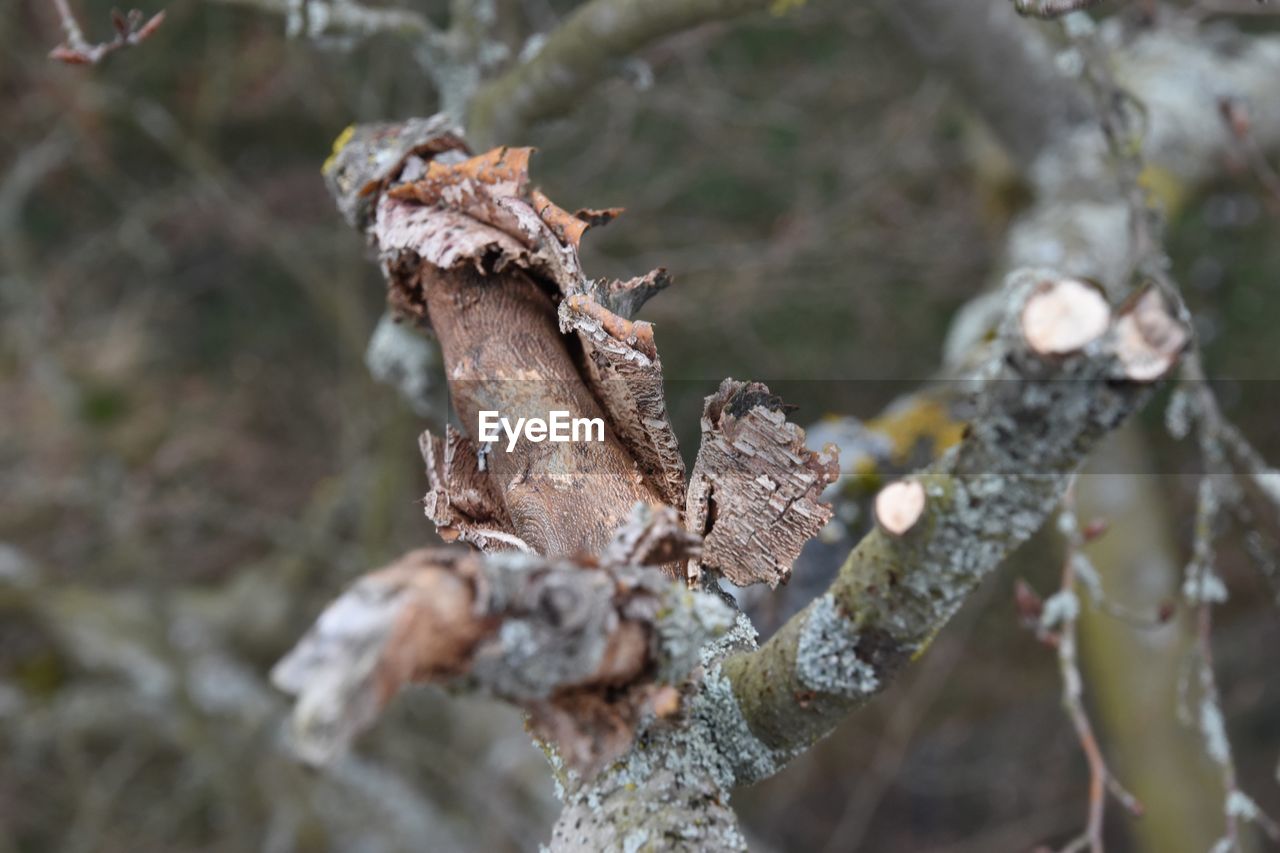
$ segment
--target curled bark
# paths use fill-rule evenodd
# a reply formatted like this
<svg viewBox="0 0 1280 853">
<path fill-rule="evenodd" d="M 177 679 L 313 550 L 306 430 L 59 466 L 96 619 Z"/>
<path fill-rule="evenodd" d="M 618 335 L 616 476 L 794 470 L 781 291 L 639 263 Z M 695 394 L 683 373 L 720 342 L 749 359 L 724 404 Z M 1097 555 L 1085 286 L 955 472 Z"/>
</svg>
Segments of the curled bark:
<svg viewBox="0 0 1280 853">
<path fill-rule="evenodd" d="M 691 479 L 686 505 L 687 523 L 704 538 L 703 554 L 689 564 L 689 580 L 697 581 L 709 570 L 742 587 L 762 582 L 774 587 L 786 580 L 801 549 L 831 518 L 831 506 L 821 501 L 822 492 L 839 474 L 837 455 L 832 446 L 817 454 L 807 449 L 802 429 L 786 420 L 784 403 L 761 383 L 745 383 L 726 379 L 715 394 L 706 399 L 702 421 L 703 438 Z"/>
<path fill-rule="evenodd" d="M 572 217 L 529 188 L 527 170 L 530 149 L 498 149 L 470 158 L 446 119 L 440 118 L 358 128 L 342 139 L 324 174 L 350 222 L 366 230 L 384 262 L 392 306 L 430 326 L 441 342 L 452 399 L 465 431 L 476 440 L 481 410 L 511 419 L 545 417 L 558 410 L 570 417 L 608 421 L 602 442 L 498 442 L 483 448 L 486 468 L 468 472 L 471 493 L 496 497 L 468 522 L 460 521 L 448 485 L 433 484 L 428 510 L 447 533 L 482 543 L 473 533 L 484 520 L 483 544 L 501 547 L 517 542 L 545 555 L 597 554 L 638 503 L 656 506 L 672 498 L 672 479 L 684 476 L 660 396 L 660 377 L 634 393 L 643 399 L 629 411 L 617 411 L 616 397 L 603 394 L 598 376 L 607 359 L 596 359 L 595 372 L 583 371 L 570 346 L 584 346 L 590 355 L 603 348 L 583 328 L 562 336 L 557 319 L 557 299 L 590 299 L 575 249 L 580 231 L 565 230 Z M 632 410 L 645 412 L 647 429 L 619 440 L 618 425 L 633 426 Z M 651 334 L 618 345 L 634 346 L 657 367 Z M 613 388 L 638 388 L 635 382 L 606 384 Z M 600 221 L 608 215 L 586 212 L 586 220 Z M 607 414 L 601 399 L 616 402 Z M 433 464 L 439 479 L 450 473 Z M 660 446 L 665 455 L 645 451 Z"/>
</svg>

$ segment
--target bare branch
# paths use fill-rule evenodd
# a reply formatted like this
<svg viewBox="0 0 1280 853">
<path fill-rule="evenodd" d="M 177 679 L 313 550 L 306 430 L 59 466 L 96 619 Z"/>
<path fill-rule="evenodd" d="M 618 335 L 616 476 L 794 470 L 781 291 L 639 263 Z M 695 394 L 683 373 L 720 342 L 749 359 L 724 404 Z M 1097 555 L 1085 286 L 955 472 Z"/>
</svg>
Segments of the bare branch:
<svg viewBox="0 0 1280 853">
<path fill-rule="evenodd" d="M 306 37 L 313 40 L 349 46 L 357 41 L 385 34 L 400 36 L 411 40 L 423 54 L 420 58 L 423 68 L 438 86 L 447 63 L 447 37 L 425 15 L 408 8 L 373 6 L 351 0 L 211 0 L 216 3 L 245 7 L 281 16 L 285 19 L 286 33 L 290 38 Z"/>
<path fill-rule="evenodd" d="M 1121 358 L 1119 322 L 1113 322 L 1102 340 L 1073 355 L 1044 357 L 1026 344 L 1021 321 L 1025 305 L 1043 281 L 1061 278 L 1047 271 L 1023 271 L 1010 277 L 1005 296 L 1013 308 L 981 377 L 985 382 L 979 411 L 957 449 L 918 477 L 927 495 L 926 511 L 909 537 L 896 537 L 876 529 L 854 549 L 828 592 L 791 620 L 763 648 L 727 658 L 721 666 L 753 734 L 781 760 L 826 733 L 839 719 L 883 688 L 906 662 L 922 651 L 983 577 L 1011 550 L 1033 533 L 1053 511 L 1072 474 L 1097 439 L 1115 427 L 1147 397 L 1149 382 L 1133 378 Z M 1035 422 L 1044 427 L 1030 432 L 1019 425 Z"/>
<path fill-rule="evenodd" d="M 1072 722 L 1089 766 L 1090 775 L 1088 820 L 1083 833 L 1064 848 L 1062 853 L 1074 853 L 1087 849 L 1094 853 L 1103 853 L 1103 822 L 1108 791 L 1134 816 L 1143 814 L 1142 804 L 1116 779 L 1105 760 L 1083 701 L 1083 681 L 1076 658 L 1078 620 L 1081 605 L 1078 588 L 1081 584 L 1090 587 L 1097 577 L 1083 552 L 1086 537 L 1075 518 L 1074 482 L 1068 489 L 1059 518 L 1059 529 L 1067 541 L 1059 591 L 1046 602 L 1037 629 L 1040 638 L 1056 646 L 1063 687 L 1063 703 Z"/>
<path fill-rule="evenodd" d="M 87 40 L 67 0 L 53 0 L 65 34 L 65 41 L 50 51 L 49 58 L 69 64 L 83 64 L 96 65 L 108 55 L 126 47 L 133 47 L 147 40 L 163 22 L 166 14 L 162 11 L 157 13 L 145 20 L 141 11 L 134 9 L 125 14 L 113 10 L 112 21 L 116 33 L 113 39 L 107 42 L 91 43 Z"/>
<path fill-rule="evenodd" d="M 1018 16 L 1007 0 L 878 0 L 878 7 L 928 65 L 955 85 L 1023 166 L 1057 143 L 1087 116 L 1087 102 L 1077 81 L 1063 75 L 1055 62 L 1055 47 L 1044 35 Z"/>
<path fill-rule="evenodd" d="M 298 752 L 312 762 L 328 762 L 373 722 L 382 708 L 407 684 L 441 680 L 519 703 L 530 713 L 534 729 L 557 746 L 563 759 L 586 776 L 631 745 L 634 728 L 661 684 L 679 683 L 698 661 L 697 649 L 732 623 L 729 608 L 715 596 L 690 593 L 651 570 L 610 563 L 595 571 L 574 563 L 518 554 L 479 556 L 461 551 L 412 551 L 391 566 L 363 577 L 321 615 L 314 627 L 272 671 L 274 684 L 297 698 L 292 727 Z M 625 533 L 628 542 L 655 544 L 670 531 L 670 516 L 639 517 Z M 662 555 L 664 548 L 619 548 L 629 556 Z"/>
<path fill-rule="evenodd" d="M 483 144 L 517 139 L 524 127 L 567 110 L 620 60 L 665 36 L 709 22 L 730 19 L 769 7 L 773 0 L 591 0 L 574 11 L 533 54 L 478 89 L 469 109 L 466 122 L 469 135 Z"/>
</svg>

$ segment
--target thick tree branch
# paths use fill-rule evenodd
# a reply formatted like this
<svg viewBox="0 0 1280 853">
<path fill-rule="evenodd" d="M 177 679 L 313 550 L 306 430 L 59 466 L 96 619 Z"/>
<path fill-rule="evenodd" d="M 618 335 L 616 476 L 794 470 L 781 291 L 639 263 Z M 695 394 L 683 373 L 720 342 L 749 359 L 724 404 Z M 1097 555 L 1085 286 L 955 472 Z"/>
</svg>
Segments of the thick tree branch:
<svg viewBox="0 0 1280 853">
<path fill-rule="evenodd" d="M 591 0 L 573 12 L 546 40 L 534 54 L 482 86 L 476 93 L 468 111 L 466 123 L 469 135 L 483 144 L 516 140 L 523 128 L 536 121 L 564 112 L 582 97 L 582 91 L 607 74 L 612 65 L 661 38 L 708 22 L 729 19 L 770 7 L 772 0 Z"/>
<path fill-rule="evenodd" d="M 297 697 L 292 731 L 300 755 L 316 763 L 329 761 L 375 720 L 382 707 L 408 684 L 435 681 L 500 697 L 525 707 L 536 732 L 557 747 L 559 756 L 575 771 L 587 775 L 631 746 L 635 728 L 642 718 L 671 712 L 661 684 L 679 683 L 697 663 L 699 647 L 731 624 L 731 610 L 715 596 L 689 593 L 652 570 L 612 561 L 597 569 L 527 554 L 479 555 L 458 550 L 418 550 L 361 579 L 323 613 L 315 625 L 271 674 L 276 686 Z M 636 518 L 631 537 L 651 540 L 673 530 L 674 513 Z M 623 541 L 614 552 L 623 560 L 645 560 L 663 552 L 636 550 L 634 541 Z"/>
<path fill-rule="evenodd" d="M 1044 34 L 1027 25 L 1007 0 L 980 0 L 960 3 L 949 0 L 878 0 L 880 9 L 913 46 L 929 66 L 955 80 L 963 94 L 1021 163 L 1027 164 L 1087 116 L 1087 101 L 1078 82 L 1061 74 L 1054 60 L 1054 47 Z"/>
<path fill-rule="evenodd" d="M 424 285 L 429 315 L 442 347 L 454 407 L 473 440 L 480 410 L 498 411 L 505 417 L 545 417 L 553 410 L 571 412 L 574 417 L 605 418 L 602 409 L 583 382 L 558 330 L 555 309 L 548 294 L 526 275 L 517 271 L 501 276 L 484 276 L 467 269 L 448 271 L 432 269 Z M 637 502 L 654 505 L 662 503 L 655 490 L 636 472 L 636 464 L 610 430 L 603 442 L 533 443 L 522 441 L 511 451 L 500 440 L 485 451 L 491 473 L 519 536 L 537 552 L 549 555 L 598 554 Z"/>
<path fill-rule="evenodd" d="M 1077 343 L 1073 351 L 1037 351 L 1035 335 L 1028 335 L 1024 305 L 1067 288 L 1081 298 L 1075 283 L 1044 271 L 1023 271 L 1011 276 L 1003 298 L 1012 307 L 982 378 L 982 400 L 965 441 L 917 479 L 926 487 L 925 513 L 900 533 L 877 528 L 855 548 L 828 592 L 787 623 L 762 649 L 728 658 L 721 666 L 754 736 L 777 756 L 786 756 L 820 738 L 846 714 L 878 692 L 900 668 L 921 651 L 981 579 L 1036 530 L 1053 511 L 1070 477 L 1096 442 L 1142 403 L 1156 374 L 1143 368 L 1153 357 L 1170 370 L 1188 335 L 1163 304 L 1139 305 L 1117 316 L 1102 335 Z M 1136 344 L 1146 351 L 1140 356 L 1130 350 Z M 1141 329 L 1136 341 L 1129 336 L 1134 327 Z"/>
</svg>

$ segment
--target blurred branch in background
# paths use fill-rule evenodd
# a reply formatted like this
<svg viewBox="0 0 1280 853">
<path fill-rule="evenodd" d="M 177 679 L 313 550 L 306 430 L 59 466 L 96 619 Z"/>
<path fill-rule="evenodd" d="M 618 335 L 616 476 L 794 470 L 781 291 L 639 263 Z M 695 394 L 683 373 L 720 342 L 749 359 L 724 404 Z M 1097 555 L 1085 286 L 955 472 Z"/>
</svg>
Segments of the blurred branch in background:
<svg viewBox="0 0 1280 853">
<path fill-rule="evenodd" d="M 156 644 L 178 670 L 224 656 L 257 679 L 326 593 L 424 536 L 414 494 L 413 422 L 354 367 L 378 313 L 375 284 L 360 294 L 358 247 L 331 225 L 314 174 L 324 142 L 355 115 L 428 114 L 432 98 L 404 60 L 421 56 L 419 30 L 373 43 L 328 32 L 321 42 L 352 48 L 336 75 L 249 18 L 183 5 L 166 26 L 185 63 L 108 63 L 93 81 L 30 73 L 34 47 L 0 34 L 17 85 L 1 88 L 15 131 L 5 139 L 3 317 L 0 537 L 19 543 L 41 573 L 39 601 L 3 592 L 0 703 L 30 724 L 7 726 L 0 780 L 0 828 L 17 846 L 209 848 L 353 846 L 515 849 L 544 837 L 551 808 L 539 761 L 509 717 L 412 701 L 363 747 L 373 757 L 336 768 L 339 777 L 368 782 L 365 799 L 287 770 L 273 748 L 238 747 L 257 723 L 233 714 L 189 714 L 176 691 L 154 701 L 180 730 L 157 749 L 148 739 L 164 727 L 129 710 L 152 683 L 97 664 L 62 637 L 139 588 L 190 601 L 242 590 L 226 620 L 250 622 L 251 602 L 289 602 L 260 641 L 215 640 L 183 619 L 160 626 Z M 965 147 L 973 127 L 946 85 L 977 97 L 1022 82 L 1023 106 L 1009 109 L 1036 199 L 1015 227 L 1004 268 L 1048 258 L 1111 283 L 1126 222 L 1113 202 L 1112 172 L 1033 118 L 1053 103 L 1085 105 L 1052 70 L 1079 67 L 1079 54 L 1032 35 L 1003 0 L 991 29 L 1026 41 L 982 40 L 981 14 L 935 20 L 994 62 L 990 85 L 967 86 L 964 71 L 928 76 L 886 45 L 885 31 L 864 9 L 811 6 L 798 15 L 677 36 L 647 52 L 660 83 L 642 98 L 616 84 L 574 102 L 583 120 L 521 128 L 547 150 L 545 179 L 572 192 L 630 204 L 632 220 L 595 250 L 620 270 L 677 259 L 682 287 L 655 307 L 664 346 L 678 347 L 686 377 L 759 371 L 845 377 L 866 365 L 896 375 L 927 375 L 945 315 L 980 276 L 1012 203 L 980 213 Z M 983 619 L 970 650 L 948 645 L 957 674 L 903 751 L 887 793 L 867 792 L 852 821 L 867 850 L 938 849 L 964 835 L 971 849 L 1017 849 L 1075 826 L 1082 790 L 1070 791 L 1078 754 L 1014 737 L 1045 717 L 1059 730 L 1051 694 L 994 619 Z M 1258 110 L 1257 150 L 1274 150 L 1266 52 L 1216 29 L 1213 51 L 1151 31 L 1114 28 L 1117 62 L 1154 102 L 1144 182 L 1186 206 L 1241 143 L 1209 132 L 1196 97 L 1209 79 Z M 1106 749 L 1154 815 L 1161 807 L 1127 756 L 1142 749 L 1153 776 L 1190 742 L 1151 717 L 1134 714 L 1134 703 L 1162 689 L 1165 657 L 1138 660 L 1148 634 L 1096 641 L 1088 607 L 1082 612 L 1082 661 Z M 831 828 L 875 737 L 849 729 L 754 798 L 748 831 L 788 850 Z M 1261 804 L 1275 793 L 1271 690 L 1256 678 L 1259 625 L 1246 587 L 1216 613 L 1217 653 L 1241 778 L 1255 779 L 1263 746 L 1267 777 L 1247 784 Z M 1257 338 L 1240 319 L 1274 317 L 1265 288 L 1216 290 L 1228 328 L 1220 352 L 1245 354 Z M 569 4 L 531 4 L 528 32 L 488 44 L 492 72 L 531 60 Z M 1222 819 L 1217 797 L 1176 769 L 1159 781 L 1185 798 L 1167 812 L 1200 829 Z M 362 817 L 323 819 L 325 810 L 381 798 L 441 819 L 444 835 L 414 834 L 373 806 Z M 74 707 L 81 721 L 117 705 L 129 725 L 86 736 L 55 707 Z M 1117 600 L 1154 603 L 1166 594 L 1124 596 L 1114 585 L 1135 562 L 1092 555 Z M 1242 425 L 1266 445 L 1267 405 L 1237 405 Z M 108 647 L 136 629 L 113 616 L 84 646 Z M 1216 556 L 1233 590 L 1248 579 L 1225 537 Z M 454 4 L 475 13 L 468 29 L 493 36 L 492 4 Z M 474 716 L 474 738 L 448 750 L 456 719 Z M 769 809 L 769 796 L 815 816 L 805 823 Z M 1223 250 L 1233 270 L 1271 256 Z M 175 792 L 166 815 L 151 813 L 156 787 Z M 1250 469 L 1264 494 L 1275 473 L 1262 462 Z M 1226 197 L 1237 210 L 1253 198 L 1247 186 Z M 296 783 L 299 791 L 267 809 L 276 789 Z M 1112 709 L 1105 695 L 1120 681 L 1126 695 Z M 60 630 L 28 629 L 31 611 Z M 607 75 L 625 67 L 616 57 L 598 57 Z M 124 609 L 162 611 L 163 596 Z M 1093 551 L 1129 540 L 1113 531 Z M 299 36 L 318 22 L 298 11 Z M 242 786 L 248 767 L 268 783 Z M 279 575 L 282 594 L 256 586 Z M 378 767 L 400 779 L 379 787 Z"/>
<path fill-rule="evenodd" d="M 49 58 L 69 64 L 96 65 L 108 55 L 118 50 L 140 44 L 148 39 L 164 21 L 165 14 L 162 10 L 146 20 L 140 10 L 130 10 L 127 14 L 112 10 L 111 20 L 115 35 L 111 41 L 92 43 L 87 40 L 70 6 L 70 0 L 51 0 L 59 16 L 67 40 L 50 51 Z"/>
</svg>

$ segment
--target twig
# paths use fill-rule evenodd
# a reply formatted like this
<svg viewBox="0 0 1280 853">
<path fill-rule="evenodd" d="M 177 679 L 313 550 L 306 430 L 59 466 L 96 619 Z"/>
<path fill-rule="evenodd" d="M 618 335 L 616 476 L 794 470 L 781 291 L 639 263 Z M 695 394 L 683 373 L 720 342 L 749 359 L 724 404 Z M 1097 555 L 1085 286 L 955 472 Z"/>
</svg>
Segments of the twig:
<svg viewBox="0 0 1280 853">
<path fill-rule="evenodd" d="M 328 36 L 343 36 L 362 38 L 384 33 L 395 33 L 411 36 L 420 36 L 434 41 L 443 36 L 426 17 L 410 9 L 372 7 L 348 0 L 306 0 L 300 3 L 293 0 L 213 0 L 226 5 L 236 5 L 285 16 L 287 31 L 290 36 L 304 35 L 313 39 Z"/>
<path fill-rule="evenodd" d="M 135 8 L 126 14 L 113 9 L 112 22 L 116 35 L 112 40 L 94 44 L 87 40 L 67 0 L 52 0 L 59 17 L 65 36 L 65 41 L 50 51 L 49 58 L 69 64 L 96 65 L 108 55 L 123 48 L 136 46 L 149 38 L 164 21 L 165 14 L 162 10 L 144 21 L 143 13 Z"/>
<path fill-rule="evenodd" d="M 1067 541 L 1067 552 L 1064 558 L 1059 591 L 1045 603 L 1038 631 L 1041 638 L 1056 646 L 1063 685 L 1063 703 L 1072 722 L 1089 766 L 1090 774 L 1088 819 L 1084 831 L 1064 848 L 1062 853 L 1075 853 L 1087 849 L 1095 853 L 1103 852 L 1103 822 L 1108 792 L 1133 816 L 1142 816 L 1143 807 L 1136 797 L 1124 788 L 1108 768 L 1082 700 L 1083 690 L 1076 654 L 1079 599 L 1077 592 L 1080 567 L 1085 564 L 1083 553 L 1085 538 L 1078 525 L 1075 513 L 1075 480 L 1064 495 L 1058 528 Z"/>
<path fill-rule="evenodd" d="M 1237 98 L 1225 96 L 1219 99 L 1219 111 L 1224 123 L 1230 132 L 1237 145 L 1240 155 L 1267 194 L 1273 213 L 1280 209 L 1280 175 L 1267 159 L 1264 152 L 1252 133 L 1252 124 L 1247 104 Z"/>
<path fill-rule="evenodd" d="M 1274 840 L 1280 841 L 1280 827 L 1240 788 L 1231 745 L 1226 730 L 1213 661 L 1212 638 L 1212 606 L 1227 599 L 1227 590 L 1213 570 L 1215 529 L 1224 503 L 1238 501 L 1238 493 L 1224 489 L 1222 482 L 1231 474 L 1222 434 L 1225 422 L 1203 377 L 1194 375 L 1183 380 L 1199 380 L 1195 391 L 1199 405 L 1197 431 L 1201 452 L 1206 464 L 1206 470 L 1200 481 L 1192 558 L 1187 567 L 1183 593 L 1188 603 L 1196 609 L 1196 642 L 1189 662 L 1195 666 L 1199 696 L 1197 713 L 1192 717 L 1187 706 L 1188 685 L 1183 683 L 1180 693 L 1184 721 L 1197 723 L 1204 740 L 1207 755 L 1219 769 L 1224 791 L 1223 809 L 1225 822 L 1223 835 L 1212 850 L 1217 853 L 1240 850 L 1240 825 L 1253 822 Z M 1189 370 L 1198 370 L 1198 363 L 1189 366 Z"/>
<path fill-rule="evenodd" d="M 1229 478 L 1234 472 L 1228 459 L 1232 453 L 1241 459 L 1256 479 L 1271 470 L 1223 414 L 1205 375 L 1199 342 L 1194 339 L 1183 359 L 1180 390 L 1188 405 L 1187 414 L 1195 420 L 1200 452 L 1206 468 L 1199 485 L 1193 553 L 1185 574 L 1183 597 L 1197 613 L 1197 641 L 1188 664 L 1195 664 L 1200 696 L 1197 715 L 1191 716 L 1188 700 L 1190 690 L 1189 669 L 1179 683 L 1179 716 L 1186 722 L 1197 721 L 1208 755 L 1220 769 L 1224 790 L 1225 831 L 1212 853 L 1239 851 L 1239 823 L 1253 822 L 1278 841 L 1280 829 L 1239 787 L 1230 743 L 1226 731 L 1213 664 L 1211 639 L 1212 605 L 1227 600 L 1227 590 L 1213 569 L 1215 528 L 1223 505 L 1237 502 L 1241 495 Z M 1133 100 L 1117 84 L 1108 63 L 1108 58 L 1090 26 L 1066 27 L 1087 60 L 1086 71 L 1098 105 L 1099 120 L 1116 163 L 1122 190 L 1129 205 L 1133 274 L 1154 281 L 1175 307 L 1178 316 L 1190 326 L 1191 312 L 1169 270 L 1171 264 L 1161 238 L 1162 219 L 1158 211 L 1152 209 L 1138 180 L 1144 168 L 1140 145 L 1132 144 L 1131 120 L 1127 109 Z M 1247 118 L 1227 105 L 1219 106 L 1225 120 L 1247 130 Z"/>
</svg>

